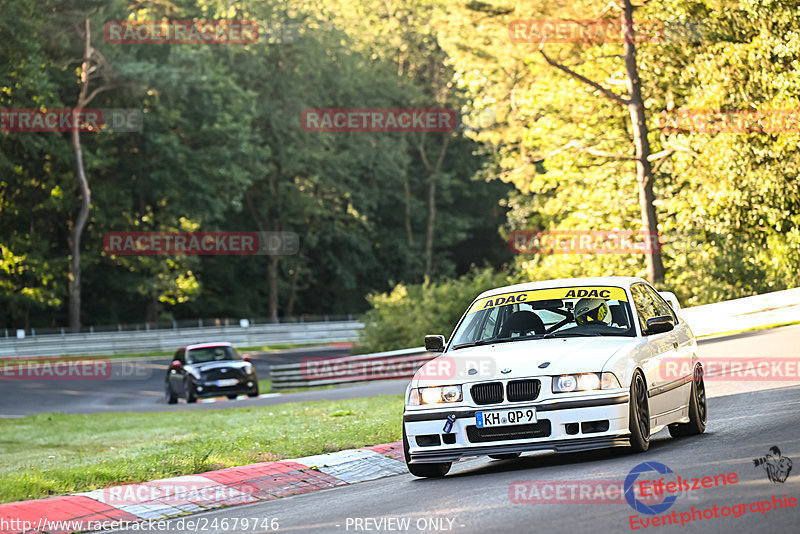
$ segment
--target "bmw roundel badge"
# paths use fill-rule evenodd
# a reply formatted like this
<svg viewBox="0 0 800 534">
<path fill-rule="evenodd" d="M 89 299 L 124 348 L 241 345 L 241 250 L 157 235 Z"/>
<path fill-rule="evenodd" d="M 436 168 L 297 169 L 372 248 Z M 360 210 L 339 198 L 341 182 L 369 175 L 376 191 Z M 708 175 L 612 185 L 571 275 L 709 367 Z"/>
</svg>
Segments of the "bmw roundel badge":
<svg viewBox="0 0 800 534">
<path fill-rule="evenodd" d="M 506 374 L 510 373 L 511 371 L 511 369 L 510 368 L 506 368 L 502 370 L 501 373 Z"/>
</svg>

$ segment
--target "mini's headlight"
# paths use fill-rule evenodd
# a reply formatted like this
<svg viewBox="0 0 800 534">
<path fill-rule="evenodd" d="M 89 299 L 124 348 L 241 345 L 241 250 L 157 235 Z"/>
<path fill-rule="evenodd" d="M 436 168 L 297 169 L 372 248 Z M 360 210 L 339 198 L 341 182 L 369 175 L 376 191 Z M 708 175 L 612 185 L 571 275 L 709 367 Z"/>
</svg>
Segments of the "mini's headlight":
<svg viewBox="0 0 800 534">
<path fill-rule="evenodd" d="M 409 405 L 448 403 L 459 402 L 463 400 L 462 389 L 460 385 L 451 385 L 453 386 L 429 387 L 416 389 L 412 389 L 409 395 Z"/>
<path fill-rule="evenodd" d="M 553 377 L 552 389 L 554 393 L 566 393 L 580 391 L 592 391 L 604 389 L 613 389 L 620 388 L 619 381 L 613 373 L 607 372 L 602 373 L 584 373 L 573 375 L 564 375 Z"/>
</svg>

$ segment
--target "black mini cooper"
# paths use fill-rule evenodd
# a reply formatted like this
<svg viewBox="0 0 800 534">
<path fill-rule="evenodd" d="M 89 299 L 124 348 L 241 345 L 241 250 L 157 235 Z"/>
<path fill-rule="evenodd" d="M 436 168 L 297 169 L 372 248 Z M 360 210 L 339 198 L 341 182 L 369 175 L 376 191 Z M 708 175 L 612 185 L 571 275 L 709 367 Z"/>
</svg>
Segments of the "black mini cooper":
<svg viewBox="0 0 800 534">
<path fill-rule="evenodd" d="M 249 356 L 241 357 L 230 343 L 208 343 L 187 346 L 177 350 L 167 372 L 165 383 L 166 399 L 169 404 L 176 404 L 178 397 L 184 397 L 188 403 L 195 403 L 198 398 L 207 397 L 226 396 L 231 400 L 242 394 L 257 398 L 259 391 L 255 367 L 249 361 Z"/>
</svg>

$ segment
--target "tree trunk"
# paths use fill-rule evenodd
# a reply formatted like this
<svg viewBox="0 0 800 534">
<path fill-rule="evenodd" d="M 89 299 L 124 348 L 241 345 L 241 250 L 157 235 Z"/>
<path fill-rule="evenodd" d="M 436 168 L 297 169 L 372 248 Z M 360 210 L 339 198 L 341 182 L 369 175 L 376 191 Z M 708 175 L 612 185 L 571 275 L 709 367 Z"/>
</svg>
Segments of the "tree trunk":
<svg viewBox="0 0 800 534">
<path fill-rule="evenodd" d="M 85 39 L 84 56 L 80 70 L 81 82 L 78 104 L 73 112 L 73 127 L 71 133 L 72 146 L 75 157 L 75 168 L 81 196 L 81 206 L 77 219 L 72 226 L 70 234 L 69 289 L 69 319 L 70 331 L 79 332 L 81 324 L 81 271 L 80 248 L 82 233 L 86 225 L 90 208 L 91 194 L 83 163 L 82 152 L 78 122 L 78 115 L 86 105 L 89 79 L 89 68 L 92 54 L 90 26 L 89 19 L 85 19 Z"/>
<path fill-rule="evenodd" d="M 646 239 L 646 260 L 649 283 L 661 282 L 664 278 L 664 268 L 659 247 L 652 245 L 658 243 L 657 239 L 658 233 L 657 216 L 654 205 L 653 182 L 653 173 L 649 157 L 651 153 L 648 137 L 648 131 L 637 63 L 633 27 L 633 7 L 630 0 L 624 0 L 622 15 L 622 27 L 625 35 L 624 52 L 629 98 L 628 108 L 631 116 L 636 154 L 637 178 L 642 224 Z"/>
<path fill-rule="evenodd" d="M 81 270 L 80 251 L 81 237 L 87 221 L 90 207 L 91 193 L 84 169 L 82 155 L 82 150 L 79 131 L 75 127 L 72 131 L 72 144 L 76 162 L 76 172 L 78 179 L 81 196 L 81 207 L 77 219 L 71 228 L 70 237 L 71 255 L 69 265 L 69 321 L 70 329 L 74 332 L 80 331 L 81 299 Z"/>
<path fill-rule="evenodd" d="M 425 274 L 428 278 L 432 278 L 432 262 L 434 242 L 435 227 L 436 209 L 435 203 L 436 197 L 436 185 L 435 176 L 431 174 L 428 190 L 428 214 L 426 234 L 425 256 L 426 260 Z"/>
<path fill-rule="evenodd" d="M 410 185 L 407 173 L 405 173 L 403 178 L 404 182 L 405 208 L 405 226 L 407 238 L 407 242 L 409 246 L 409 253 L 414 243 L 412 226 L 411 221 L 411 196 Z"/>
<path fill-rule="evenodd" d="M 278 322 L 278 267 L 279 257 L 276 255 L 270 255 L 268 263 L 268 280 L 269 294 L 268 301 L 269 317 L 272 322 Z"/>
<path fill-rule="evenodd" d="M 436 180 L 442 166 L 443 162 L 450 140 L 450 135 L 445 133 L 439 154 L 435 163 L 431 164 L 427 156 L 427 152 L 425 146 L 425 136 L 422 135 L 419 146 L 419 150 L 422 161 L 428 172 L 430 181 L 428 189 L 428 217 L 426 233 L 425 258 L 426 265 L 425 274 L 430 279 L 433 274 L 433 254 L 435 231 L 436 208 L 435 204 L 436 198 Z"/>
</svg>

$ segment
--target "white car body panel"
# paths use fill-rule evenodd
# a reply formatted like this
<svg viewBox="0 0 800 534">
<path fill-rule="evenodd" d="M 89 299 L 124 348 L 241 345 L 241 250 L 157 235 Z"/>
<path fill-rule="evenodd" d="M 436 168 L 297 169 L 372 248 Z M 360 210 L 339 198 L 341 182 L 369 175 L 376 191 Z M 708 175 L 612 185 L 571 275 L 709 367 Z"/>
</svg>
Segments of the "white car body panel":
<svg viewBox="0 0 800 534">
<path fill-rule="evenodd" d="M 698 360 L 696 342 L 689 326 L 674 313 L 677 323 L 671 331 L 643 336 L 631 288 L 639 283 L 649 286 L 643 279 L 624 277 L 605 277 L 555 280 L 497 288 L 479 295 L 476 300 L 514 292 L 553 288 L 600 286 L 619 287 L 625 289 L 637 336 L 581 337 L 536 339 L 453 349 L 451 338 L 442 355 L 421 367 L 407 389 L 403 428 L 408 436 L 410 463 L 446 462 L 466 456 L 548 450 L 565 452 L 626 445 L 630 434 L 628 397 L 633 376 L 638 369 L 643 373 L 648 390 L 651 435 L 669 424 L 689 422 L 689 399 L 692 387 L 691 375 Z M 537 420 L 549 420 L 549 434 L 541 437 L 472 442 L 467 434 L 470 426 L 475 438 L 476 412 L 511 409 L 518 407 L 537 409 Z M 477 383 L 501 382 L 506 393 L 508 381 L 531 378 L 540 380 L 540 391 L 533 401 L 511 402 L 505 397 L 501 403 L 481 405 L 475 403 L 469 390 Z M 620 388 L 568 393 L 551 392 L 553 375 L 611 371 L 619 380 Z M 463 402 L 408 406 L 410 388 L 453 385 L 462 385 Z M 689 374 L 677 381 L 663 375 L 663 370 L 666 365 L 683 365 Z M 583 432 L 582 422 L 608 421 L 608 430 Z M 444 427 L 448 414 L 457 416 L 448 439 L 455 439 L 455 443 L 445 443 Z M 415 437 L 441 435 L 441 444 L 420 446 Z M 580 431 L 575 434 L 567 433 L 567 423 L 578 423 Z M 449 374 L 440 372 L 444 361 L 454 370 Z M 480 373 L 469 374 L 471 366 Z"/>
</svg>

